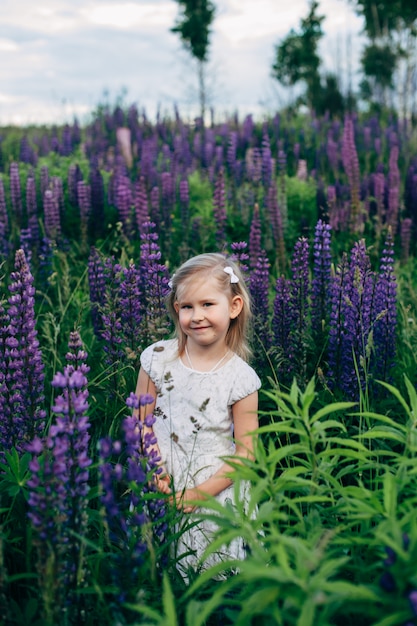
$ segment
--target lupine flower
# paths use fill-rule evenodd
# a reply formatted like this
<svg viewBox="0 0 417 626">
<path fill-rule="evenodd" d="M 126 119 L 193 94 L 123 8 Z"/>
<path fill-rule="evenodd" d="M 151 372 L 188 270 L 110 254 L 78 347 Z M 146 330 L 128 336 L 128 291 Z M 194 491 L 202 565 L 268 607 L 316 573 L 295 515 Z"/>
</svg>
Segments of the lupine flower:
<svg viewBox="0 0 417 626">
<path fill-rule="evenodd" d="M 390 229 L 389 231 L 380 262 L 380 269 L 376 284 L 375 303 L 375 317 L 373 339 L 375 354 L 375 359 L 373 367 L 373 371 L 375 379 L 386 380 L 389 378 L 389 372 L 394 364 L 396 349 L 397 304 L 397 293 L 396 279 L 394 271 L 394 260 L 393 239 Z"/>
<path fill-rule="evenodd" d="M 24 253 L 21 249 L 16 252 L 15 259 L 15 271 L 11 273 L 11 278 L 8 314 L 10 322 L 7 328 L 7 336 L 5 340 L 5 391 L 8 400 L 4 410 L 2 423 L 3 433 L 3 445 L 8 448 L 15 446 L 18 451 L 24 451 L 27 443 L 42 432 L 46 413 L 43 407 L 44 399 L 44 367 L 35 325 L 33 277 L 26 262 Z"/>
<path fill-rule="evenodd" d="M 255 336 L 258 366 L 264 363 L 264 354 L 269 350 L 271 343 L 271 338 L 268 321 L 269 311 L 269 263 L 265 251 L 262 250 L 256 266 L 251 272 L 249 282 L 249 287 L 252 299 L 254 316 L 253 325 Z"/>
<path fill-rule="evenodd" d="M 170 325 L 165 306 L 165 298 L 169 290 L 168 283 L 169 277 L 167 267 L 160 263 L 161 255 L 158 243 L 158 235 L 154 232 L 155 224 L 150 222 L 144 224 L 141 236 L 141 254 L 139 268 L 140 272 L 141 302 L 140 312 L 141 316 L 141 350 L 146 345 L 164 337 L 169 331 Z"/>
<path fill-rule="evenodd" d="M 278 371 L 285 376 L 288 369 L 287 364 L 289 353 L 289 338 L 291 327 L 290 300 L 290 281 L 284 277 L 278 277 L 275 287 L 275 294 L 273 306 L 272 327 L 274 352 L 278 355 Z"/>
<path fill-rule="evenodd" d="M 77 207 L 78 204 L 78 191 L 77 187 L 79 181 L 83 180 L 82 172 L 78 164 L 70 164 L 68 171 L 68 176 L 67 180 L 68 186 L 68 190 L 70 203 Z"/>
<path fill-rule="evenodd" d="M 31 245 L 37 246 L 39 241 L 39 233 L 38 212 L 36 190 L 36 184 L 34 176 L 28 176 L 26 183 L 26 208 L 28 224 L 28 227 L 30 231 L 31 239 Z"/>
<path fill-rule="evenodd" d="M 83 181 L 79 181 L 77 185 L 77 190 L 78 202 L 80 213 L 81 243 L 85 246 L 87 246 L 87 242 L 88 226 L 89 220 L 91 213 L 91 190 L 90 186 Z"/>
<path fill-rule="evenodd" d="M 249 280 L 249 274 L 248 276 L 249 267 L 247 264 L 249 257 L 248 253 L 246 252 L 247 248 L 247 242 L 233 242 L 231 245 L 232 254 L 232 258 L 238 265 L 242 273 L 246 280 Z"/>
<path fill-rule="evenodd" d="M 58 200 L 54 193 L 51 189 L 46 189 L 43 200 L 44 218 L 45 232 L 49 239 L 56 241 L 59 237 L 61 233 L 61 225 L 59 209 Z"/>
<path fill-rule="evenodd" d="M 350 228 L 352 232 L 356 232 L 361 225 L 359 221 L 360 213 L 360 178 L 359 163 L 355 144 L 353 120 L 350 116 L 346 116 L 344 125 L 344 129 L 342 143 L 342 161 L 350 186 Z"/>
<path fill-rule="evenodd" d="M 386 219 L 387 225 L 391 227 L 394 237 L 397 231 L 399 207 L 400 203 L 399 197 L 400 189 L 400 174 L 398 166 L 398 158 L 399 152 L 398 145 L 393 145 L 390 151 L 389 162 L 388 185 L 388 206 Z"/>
<path fill-rule="evenodd" d="M 97 163 L 94 162 L 90 170 L 90 178 L 89 180 L 91 192 L 91 217 L 89 221 L 89 231 L 93 241 L 103 236 L 105 231 L 105 218 L 104 209 L 105 197 L 103 177 L 98 167 Z"/>
<path fill-rule="evenodd" d="M 100 307 L 104 305 L 105 299 L 105 287 L 104 264 L 96 248 L 92 247 L 90 253 L 88 263 L 88 277 L 90 296 L 92 318 L 94 331 L 97 336 L 99 336 L 102 329 L 102 325 Z"/>
<path fill-rule="evenodd" d="M 12 162 L 10 165 L 10 169 L 9 173 L 10 179 L 10 193 L 12 210 L 18 224 L 21 225 L 22 215 L 22 199 L 20 179 L 19 172 L 19 166 L 17 162 Z"/>
<path fill-rule="evenodd" d="M 4 187 L 3 180 L 0 176 L 0 253 L 7 258 L 9 249 L 9 221 L 5 197 L 5 192 Z"/>
<path fill-rule="evenodd" d="M 123 358 L 124 352 L 121 345 L 123 341 L 121 330 L 122 326 L 120 317 L 121 313 L 120 308 L 120 284 L 122 277 L 122 268 L 120 264 L 115 262 L 113 258 L 105 258 L 104 263 L 105 289 L 104 299 L 101 311 L 101 317 L 102 329 L 100 333 L 103 343 L 103 348 L 106 353 L 106 363 L 111 366 L 113 375 L 112 379 L 114 388 L 116 388 L 117 384 L 116 380 L 118 369 L 119 360 Z"/>
<path fill-rule="evenodd" d="M 85 534 L 88 519 L 86 515 L 90 459 L 88 453 L 89 435 L 87 378 L 89 368 L 85 362 L 87 355 L 83 349 L 78 331 L 70 334 L 69 351 L 66 356 L 68 365 L 53 377 L 52 386 L 62 391 L 56 398 L 52 410 L 57 416 L 44 442 L 38 437 L 34 438 L 28 449 L 34 454 L 30 466 L 32 475 L 28 482 L 29 492 L 29 510 L 28 515 L 34 529 L 38 551 L 39 584 L 44 590 L 43 596 L 49 599 L 49 611 L 56 617 L 64 608 L 71 613 L 72 623 L 77 623 L 77 604 L 75 600 L 79 575 L 82 570 L 82 553 L 80 541 L 77 536 Z"/>
<path fill-rule="evenodd" d="M 331 267 L 331 253 L 330 249 L 331 241 L 331 227 L 320 219 L 316 225 L 313 249 L 313 268 L 311 312 L 312 330 L 316 335 L 322 333 L 322 324 L 328 321 L 330 306 L 330 289 Z"/>
<path fill-rule="evenodd" d="M 227 218 L 226 213 L 226 201 L 225 190 L 224 173 L 222 169 L 221 169 L 218 174 L 215 184 L 213 199 L 213 214 L 216 227 L 215 237 L 217 246 L 220 250 L 223 248 L 226 242 L 226 234 L 225 230 Z"/>
<path fill-rule="evenodd" d="M 114 201 L 121 221 L 126 229 L 129 220 L 132 206 L 132 193 L 130 180 L 124 175 L 119 175 L 116 177 L 115 188 L 115 197 Z"/>
<path fill-rule="evenodd" d="M 249 264 L 251 269 L 255 268 L 262 249 L 261 242 L 261 238 L 262 234 L 261 229 L 261 221 L 259 211 L 259 205 L 255 204 L 252 218 L 251 222 L 249 238 Z"/>
<path fill-rule="evenodd" d="M 151 477 L 157 469 L 158 458 L 151 451 L 155 442 L 151 431 L 144 433 L 144 424 L 150 427 L 154 420 L 152 415 L 146 416 L 145 423 L 141 422 L 137 416 L 138 407 L 153 401 L 148 397 L 139 398 L 134 394 L 130 394 L 125 404 L 134 411 L 133 415 L 126 418 L 123 423 L 124 442 L 114 442 L 109 438 L 101 439 L 99 448 L 101 461 L 99 466 L 101 490 L 101 499 L 109 532 L 109 540 L 118 550 L 108 554 L 112 562 L 109 569 L 113 579 L 113 584 L 116 589 L 115 600 L 118 605 L 128 600 L 141 583 L 140 572 L 149 548 L 149 529 L 152 534 L 152 542 L 162 555 L 161 548 L 165 542 L 167 529 L 165 501 L 158 496 Z M 126 455 L 125 463 L 119 462 L 121 451 Z M 159 568 L 165 564 L 163 559 L 155 564 Z"/>
<path fill-rule="evenodd" d="M 290 367 L 292 374 L 297 376 L 298 379 L 304 380 L 306 375 L 306 351 L 308 342 L 307 338 L 308 332 L 308 310 L 310 293 L 309 274 L 309 245 L 306 237 L 302 237 L 295 243 L 291 265 L 290 299 L 289 308 L 289 316 L 291 327 L 289 339 L 289 349 L 288 356 L 291 364 Z"/>
<path fill-rule="evenodd" d="M 181 222 L 184 228 L 186 227 L 189 221 L 189 185 L 187 179 L 182 179 L 179 184 L 180 211 L 181 217 Z"/>
<path fill-rule="evenodd" d="M 46 190 L 49 188 L 49 171 L 47 166 L 42 164 L 40 172 L 40 188 L 41 196 L 43 199 Z"/>
<path fill-rule="evenodd" d="M 142 227 L 144 223 L 149 221 L 149 211 L 145 180 L 142 175 L 139 180 L 136 184 L 134 190 L 134 201 L 136 224 L 139 234 L 141 231 Z"/>
<path fill-rule="evenodd" d="M 272 181 L 273 168 L 274 162 L 272 158 L 269 139 L 267 133 L 264 133 L 262 141 L 262 151 L 261 149 L 262 157 L 262 178 L 263 184 L 266 189 L 270 188 Z"/>
<path fill-rule="evenodd" d="M 280 267 L 283 272 L 285 264 L 285 248 L 283 226 L 283 220 L 277 197 L 277 188 L 274 180 L 268 190 L 266 204 L 269 216 L 269 220 L 271 224 L 274 243 L 277 250 L 277 255 Z"/>
</svg>

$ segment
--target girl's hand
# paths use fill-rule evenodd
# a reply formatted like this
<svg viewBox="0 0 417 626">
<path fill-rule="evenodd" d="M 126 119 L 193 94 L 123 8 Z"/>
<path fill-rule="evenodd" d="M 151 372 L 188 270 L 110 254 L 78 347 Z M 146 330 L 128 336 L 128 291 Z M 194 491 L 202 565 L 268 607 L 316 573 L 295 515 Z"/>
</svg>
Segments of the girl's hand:
<svg viewBox="0 0 417 626">
<path fill-rule="evenodd" d="M 155 481 L 157 489 L 162 493 L 166 494 L 170 494 L 171 493 L 171 489 L 170 485 L 171 483 L 171 479 L 170 477 L 164 468 L 163 467 L 163 471 L 158 474 L 155 474 Z"/>
<path fill-rule="evenodd" d="M 177 508 L 185 513 L 190 513 L 194 512 L 197 507 L 198 509 L 198 504 L 195 503 L 195 501 L 203 501 L 204 499 L 201 493 L 196 489 L 191 488 L 176 494 L 176 504 Z"/>
</svg>

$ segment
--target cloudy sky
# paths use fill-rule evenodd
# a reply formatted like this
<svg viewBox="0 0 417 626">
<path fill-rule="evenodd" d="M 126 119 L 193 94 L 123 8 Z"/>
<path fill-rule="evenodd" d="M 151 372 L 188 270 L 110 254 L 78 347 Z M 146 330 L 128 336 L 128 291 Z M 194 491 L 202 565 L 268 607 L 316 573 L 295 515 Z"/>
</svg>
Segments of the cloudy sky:
<svg viewBox="0 0 417 626">
<path fill-rule="evenodd" d="M 106 101 L 113 105 L 120 98 L 126 105 L 134 102 L 151 117 L 158 111 L 172 113 L 175 104 L 184 116 L 193 115 L 197 98 L 195 69 L 190 58 L 182 48 L 178 37 L 168 30 L 174 25 L 179 5 L 173 0 L 0 0 L 0 125 L 70 121 L 76 116 L 82 123 L 97 105 Z M 292 28 L 299 30 L 300 19 L 308 15 L 309 0 L 214 0 L 217 10 L 210 47 L 211 54 L 207 72 L 210 102 L 217 114 L 236 111 L 242 114 L 262 115 L 287 103 L 289 96 L 270 76 L 275 46 Z M 348 0 L 320 0 L 319 14 L 327 16 L 322 26 L 326 34 L 322 43 L 321 54 L 326 70 L 339 73 L 346 84 L 349 76 L 355 81 L 362 23 L 349 6 Z"/>
</svg>

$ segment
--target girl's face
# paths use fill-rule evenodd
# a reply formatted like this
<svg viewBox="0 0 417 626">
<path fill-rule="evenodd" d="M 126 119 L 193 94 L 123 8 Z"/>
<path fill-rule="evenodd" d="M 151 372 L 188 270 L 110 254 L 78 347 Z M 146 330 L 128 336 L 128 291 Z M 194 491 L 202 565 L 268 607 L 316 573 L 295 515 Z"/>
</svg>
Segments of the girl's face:
<svg viewBox="0 0 417 626">
<path fill-rule="evenodd" d="M 185 283 L 183 287 L 178 290 L 178 299 L 174 305 L 179 317 L 180 327 L 187 337 L 188 345 L 205 346 L 218 346 L 224 343 L 231 319 L 236 318 L 242 310 L 243 302 L 241 296 L 230 297 L 220 288 L 218 280 L 214 277 L 203 276 L 198 278 L 194 277 Z"/>
</svg>

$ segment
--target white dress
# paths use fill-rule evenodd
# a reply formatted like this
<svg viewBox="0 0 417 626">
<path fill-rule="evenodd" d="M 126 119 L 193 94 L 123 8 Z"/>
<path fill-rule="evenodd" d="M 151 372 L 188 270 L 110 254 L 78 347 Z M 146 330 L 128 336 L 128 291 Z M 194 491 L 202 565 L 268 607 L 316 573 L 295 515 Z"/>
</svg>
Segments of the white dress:
<svg viewBox="0 0 417 626">
<path fill-rule="evenodd" d="M 213 475 L 225 461 L 221 457 L 234 455 L 232 405 L 260 388 L 261 382 L 254 370 L 235 353 L 223 366 L 211 372 L 199 372 L 186 367 L 178 355 L 178 343 L 176 339 L 158 341 L 144 350 L 141 356 L 141 365 L 154 383 L 157 391 L 154 431 L 165 467 L 172 476 L 176 493 L 197 486 Z M 185 569 L 190 565 L 195 568 L 201 564 L 200 558 L 210 541 L 210 535 L 216 526 L 207 520 L 202 520 L 199 524 L 181 535 L 179 552 L 187 555 L 180 560 L 179 566 Z M 243 542 L 235 541 L 224 550 L 224 557 L 243 559 L 244 555 Z M 217 500 L 223 504 L 234 499 L 234 489 L 233 485 L 218 493 Z M 221 557 L 220 553 L 216 558 L 212 556 L 205 565 L 211 564 Z M 244 497 L 245 484 L 240 497 Z"/>
</svg>

